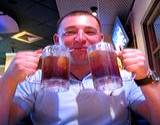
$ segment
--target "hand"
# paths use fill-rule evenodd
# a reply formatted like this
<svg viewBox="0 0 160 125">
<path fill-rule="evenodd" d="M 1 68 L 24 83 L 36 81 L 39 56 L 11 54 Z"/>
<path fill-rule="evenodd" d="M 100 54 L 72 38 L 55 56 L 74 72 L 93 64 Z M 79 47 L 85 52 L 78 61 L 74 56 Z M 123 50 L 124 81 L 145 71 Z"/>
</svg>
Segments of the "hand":
<svg viewBox="0 0 160 125">
<path fill-rule="evenodd" d="M 119 52 L 118 51 L 118 56 L 121 58 L 123 65 L 126 70 L 135 74 L 135 78 L 136 80 L 145 78 L 148 74 L 150 69 L 146 59 L 144 53 L 139 50 L 135 49 L 125 49 L 123 50 Z"/>
<path fill-rule="evenodd" d="M 4 75 L 5 77 L 6 78 L 15 82 L 16 83 L 18 83 L 22 81 L 26 78 L 26 76 L 33 74 L 37 69 L 38 64 L 40 56 L 41 56 L 42 50 L 39 50 L 35 51 L 25 51 L 16 53 L 16 54 L 13 60 L 9 66 L 7 70 Z"/>
</svg>

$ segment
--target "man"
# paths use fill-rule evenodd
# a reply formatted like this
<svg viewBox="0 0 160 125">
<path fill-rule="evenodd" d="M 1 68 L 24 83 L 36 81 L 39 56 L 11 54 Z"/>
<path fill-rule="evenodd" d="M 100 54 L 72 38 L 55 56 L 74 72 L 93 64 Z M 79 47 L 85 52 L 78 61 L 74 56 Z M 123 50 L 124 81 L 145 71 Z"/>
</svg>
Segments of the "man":
<svg viewBox="0 0 160 125">
<path fill-rule="evenodd" d="M 1 113 L 1 121 L 6 125 L 8 120 L 11 125 L 29 113 L 30 113 L 34 124 L 49 125 L 87 125 L 128 125 L 128 113 L 129 115 L 128 107 L 140 114 L 154 125 L 159 125 L 160 121 L 158 117 L 160 116 L 160 94 L 158 90 L 160 86 L 153 84 L 150 82 L 146 85 L 141 86 L 140 88 L 131 80 L 124 83 L 122 88 L 118 91 L 113 92 L 113 96 L 109 96 L 102 92 L 93 90 L 93 84 L 86 52 L 87 47 L 98 42 L 103 41 L 104 37 L 101 31 L 101 25 L 97 18 L 93 16 L 89 13 L 84 11 L 74 11 L 65 16 L 59 21 L 57 33 L 54 37 L 55 44 L 59 44 L 67 46 L 71 51 L 71 71 L 70 90 L 65 92 L 55 93 L 52 88 L 44 88 L 40 85 L 26 82 L 19 83 L 24 80 L 26 76 L 34 73 L 35 79 L 40 79 L 41 71 L 35 73 L 38 63 L 41 50 L 33 52 L 30 51 L 17 53 L 9 68 L 1 80 L 1 95 L 3 97 L 0 109 L 1 111 L 5 111 L 5 113 Z M 136 76 L 136 80 L 144 79 L 148 74 L 150 70 L 149 66 L 146 62 L 145 55 L 137 49 L 125 49 L 117 54 L 122 60 L 124 66 L 129 72 L 133 72 Z M 77 85 L 79 83 L 83 84 L 84 89 L 80 90 Z"/>
</svg>

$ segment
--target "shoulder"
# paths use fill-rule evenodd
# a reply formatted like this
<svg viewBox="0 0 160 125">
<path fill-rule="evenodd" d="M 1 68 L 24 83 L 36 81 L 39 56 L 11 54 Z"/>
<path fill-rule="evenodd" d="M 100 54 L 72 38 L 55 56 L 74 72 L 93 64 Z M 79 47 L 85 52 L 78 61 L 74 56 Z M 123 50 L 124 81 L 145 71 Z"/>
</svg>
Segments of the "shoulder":
<svg viewBox="0 0 160 125">
<path fill-rule="evenodd" d="M 16 89 L 16 93 L 15 94 L 16 96 L 20 94 L 20 95 L 24 95 L 22 94 L 26 95 L 27 93 L 27 95 L 32 94 L 39 89 L 43 88 L 42 87 L 41 82 L 41 70 L 37 70 L 33 75 L 28 77 L 23 81 L 20 83 L 18 85 Z"/>
</svg>

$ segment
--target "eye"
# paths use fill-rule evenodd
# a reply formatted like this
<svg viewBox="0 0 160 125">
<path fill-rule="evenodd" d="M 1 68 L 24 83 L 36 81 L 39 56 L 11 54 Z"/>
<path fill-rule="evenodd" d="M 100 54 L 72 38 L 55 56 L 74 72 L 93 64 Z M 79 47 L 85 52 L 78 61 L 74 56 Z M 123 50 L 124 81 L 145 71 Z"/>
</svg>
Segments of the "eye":
<svg viewBox="0 0 160 125">
<path fill-rule="evenodd" d="M 71 36 L 76 34 L 78 32 L 75 30 L 69 30 L 65 32 L 64 35 L 65 36 Z"/>
<path fill-rule="evenodd" d="M 88 29 L 90 30 L 87 30 L 84 32 L 88 35 L 96 35 L 97 33 L 97 31 L 95 30 Z"/>
</svg>

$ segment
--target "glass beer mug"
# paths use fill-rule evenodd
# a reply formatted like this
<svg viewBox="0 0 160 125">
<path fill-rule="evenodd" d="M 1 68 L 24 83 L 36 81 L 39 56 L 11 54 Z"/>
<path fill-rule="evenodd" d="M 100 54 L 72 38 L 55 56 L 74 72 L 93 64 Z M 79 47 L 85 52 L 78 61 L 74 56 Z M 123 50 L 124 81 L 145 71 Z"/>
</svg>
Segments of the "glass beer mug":
<svg viewBox="0 0 160 125">
<path fill-rule="evenodd" d="M 88 56 L 91 69 L 92 76 L 93 78 L 94 86 L 96 90 L 105 91 L 107 92 L 112 91 L 121 87 L 122 87 L 122 80 L 119 69 L 117 62 L 117 58 L 113 45 L 110 43 L 102 42 L 98 42 L 100 43 L 97 43 L 88 47 Z"/>
<path fill-rule="evenodd" d="M 41 65 L 42 72 L 42 76 L 41 83 L 44 85 L 51 87 L 53 87 L 55 91 L 60 92 L 65 91 L 69 89 L 69 71 L 70 67 L 69 56 L 69 49 L 63 46 L 57 45 L 51 45 L 53 46 L 49 46 L 45 47 L 42 53 L 42 58 L 41 56 L 42 62 L 42 67 Z"/>
</svg>

